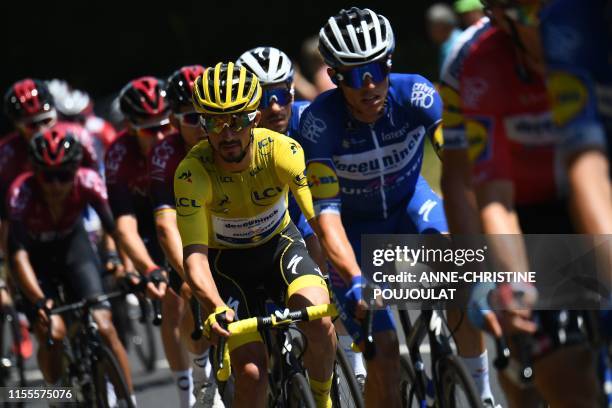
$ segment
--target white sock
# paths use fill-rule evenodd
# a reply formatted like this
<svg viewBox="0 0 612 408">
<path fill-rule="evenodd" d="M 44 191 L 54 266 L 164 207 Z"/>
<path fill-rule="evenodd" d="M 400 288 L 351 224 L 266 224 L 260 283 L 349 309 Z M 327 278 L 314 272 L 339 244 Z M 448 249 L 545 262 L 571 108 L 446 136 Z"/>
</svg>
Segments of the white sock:
<svg viewBox="0 0 612 408">
<path fill-rule="evenodd" d="M 110 407 L 116 407 L 118 403 L 116 395 L 113 384 L 110 382 L 108 378 L 106 378 L 107 399 Z"/>
<path fill-rule="evenodd" d="M 130 397 L 131 400 L 134 407 L 137 407 L 137 402 L 135 394 L 131 394 Z"/>
<path fill-rule="evenodd" d="M 489 377 L 488 354 L 486 349 L 479 357 L 467 358 L 461 357 L 464 363 L 473 379 L 480 394 L 481 400 L 489 398 L 494 401 L 493 395 L 490 386 Z"/>
<path fill-rule="evenodd" d="M 180 406 L 182 408 L 189 408 L 194 405 L 196 401 L 193 392 L 194 387 L 193 382 L 192 370 L 190 367 L 189 369 L 180 371 L 172 371 L 172 375 L 176 384 L 179 396 Z"/>
<path fill-rule="evenodd" d="M 212 375 L 212 367 L 209 360 L 209 353 L 207 349 L 204 353 L 198 355 L 190 353 L 189 352 L 192 363 L 193 373 L 193 380 L 195 384 L 200 384 L 209 383 L 213 382 Z"/>
<path fill-rule="evenodd" d="M 347 335 L 340 335 L 339 338 L 340 344 L 343 350 L 353 369 L 356 376 L 359 375 L 367 376 L 367 372 L 364 364 L 361 352 L 357 352 L 353 351 L 352 346 L 353 340 L 351 336 Z"/>
</svg>

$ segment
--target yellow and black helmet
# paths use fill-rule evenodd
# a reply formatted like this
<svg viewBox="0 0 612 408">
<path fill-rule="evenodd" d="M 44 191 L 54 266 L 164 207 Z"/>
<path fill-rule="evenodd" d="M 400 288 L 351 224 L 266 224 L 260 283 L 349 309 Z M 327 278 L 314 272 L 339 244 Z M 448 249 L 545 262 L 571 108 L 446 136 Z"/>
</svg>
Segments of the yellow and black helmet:
<svg viewBox="0 0 612 408">
<path fill-rule="evenodd" d="M 257 76 L 243 67 L 237 66 L 231 62 L 227 63 L 219 63 L 214 67 L 207 68 L 195 81 L 193 91 L 193 103 L 197 112 L 205 114 L 230 114 L 257 109 L 262 95 L 262 89 Z"/>
</svg>

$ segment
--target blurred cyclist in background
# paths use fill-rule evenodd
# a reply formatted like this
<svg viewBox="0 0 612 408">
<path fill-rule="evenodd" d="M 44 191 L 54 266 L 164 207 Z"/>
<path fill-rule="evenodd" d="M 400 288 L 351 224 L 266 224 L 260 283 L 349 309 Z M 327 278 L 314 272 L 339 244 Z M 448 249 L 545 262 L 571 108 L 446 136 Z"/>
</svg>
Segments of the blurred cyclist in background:
<svg viewBox="0 0 612 408">
<path fill-rule="evenodd" d="M 22 173 L 10 187 L 9 212 L 9 251 L 13 274 L 26 301 L 26 309 L 38 341 L 38 365 L 47 384 L 57 386 L 61 379 L 63 366 L 62 361 L 63 342 L 67 329 L 61 315 L 49 315 L 50 309 L 58 305 L 59 293 L 58 285 L 63 285 L 68 303 L 80 301 L 103 293 L 100 264 L 89 242 L 83 225 L 82 214 L 86 205 L 91 205 L 98 214 L 106 231 L 113 235 L 116 231 L 108 202 L 104 183 L 100 175 L 94 170 L 82 167 L 83 150 L 72 127 L 56 126 L 35 135 L 29 144 L 29 157 L 34 171 Z M 134 404 L 135 399 L 127 354 L 117 335 L 109 309 L 109 303 L 105 302 L 95 307 L 93 314 L 102 338 L 117 359 L 123 372 Z M 54 341 L 53 346 L 46 343 L 49 334 Z"/>
<path fill-rule="evenodd" d="M 166 92 L 171 111 L 170 121 L 178 132 L 170 134 L 154 146 L 149 157 L 150 185 L 150 193 L 153 204 L 157 237 L 169 265 L 169 286 L 163 301 L 162 337 L 167 358 L 179 392 L 181 407 L 189 407 L 196 403 L 196 398 L 200 400 L 207 406 L 214 405 L 213 398 L 218 398 L 217 405 L 221 401 L 213 385 L 214 381 L 210 376 L 211 369 L 208 356 L 208 344 L 203 338 L 197 342 L 191 339 L 190 335 L 194 325 L 188 301 L 192 298 L 189 288 L 184 282 L 183 257 L 182 244 L 176 221 L 176 210 L 173 181 L 176 169 L 189 150 L 206 137 L 200 124 L 199 115 L 193 107 L 192 98 L 193 85 L 196 78 L 204 72 L 204 68 L 199 65 L 181 67 L 168 78 Z M 191 359 L 182 343 L 181 338 L 191 354 Z M 183 292 L 185 297 L 180 297 Z"/>
</svg>

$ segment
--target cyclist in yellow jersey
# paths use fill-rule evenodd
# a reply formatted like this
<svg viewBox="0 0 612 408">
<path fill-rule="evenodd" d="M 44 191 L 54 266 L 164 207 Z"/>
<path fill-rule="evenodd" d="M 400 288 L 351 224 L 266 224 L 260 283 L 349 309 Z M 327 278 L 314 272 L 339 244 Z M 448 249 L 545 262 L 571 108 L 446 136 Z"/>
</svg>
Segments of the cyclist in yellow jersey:
<svg viewBox="0 0 612 408">
<path fill-rule="evenodd" d="M 201 122 L 208 134 L 208 140 L 201 142 L 189 152 L 176 170 L 174 185 L 178 225 L 182 240 L 185 274 L 194 294 L 210 315 L 205 323 L 214 335 L 228 337 L 229 333 L 219 324 L 260 314 L 257 287 L 261 289 L 278 304 L 284 303 L 291 309 L 329 303 L 329 294 L 320 270 L 308 254 L 304 242 L 290 219 L 287 209 L 287 192 L 291 190 L 306 218 L 314 224 L 314 213 L 311 195 L 304 175 L 305 163 L 301 146 L 290 138 L 270 130 L 256 127 L 261 117 L 258 107 L 262 91 L 257 77 L 246 69 L 230 63 L 209 68 L 195 81 L 193 95 L 194 107 L 202 114 Z M 267 369 L 267 355 L 260 337 L 258 333 L 251 336 L 228 339 L 233 369 L 236 374 L 234 406 L 262 407 L 266 405 Z M 306 323 L 301 327 L 310 344 L 303 358 L 317 407 L 332 407 L 329 395 L 336 342 L 331 318 Z"/>
</svg>

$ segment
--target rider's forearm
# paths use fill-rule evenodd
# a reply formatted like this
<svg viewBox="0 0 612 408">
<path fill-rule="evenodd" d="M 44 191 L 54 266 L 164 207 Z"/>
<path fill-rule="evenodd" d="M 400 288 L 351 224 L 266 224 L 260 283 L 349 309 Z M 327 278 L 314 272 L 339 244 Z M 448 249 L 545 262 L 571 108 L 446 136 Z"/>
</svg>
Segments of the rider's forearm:
<svg viewBox="0 0 612 408">
<path fill-rule="evenodd" d="M 210 267 L 208 262 L 207 247 L 200 245 L 192 245 L 184 248 L 184 258 L 183 263 L 185 270 L 186 281 L 190 287 L 193 293 L 205 309 L 211 314 L 217 306 L 225 306 L 225 303 L 219 294 L 210 270 Z"/>
<path fill-rule="evenodd" d="M 39 300 L 45 298 L 44 293 L 40 287 L 34 271 L 29 260 L 29 256 L 25 250 L 21 249 L 15 252 L 12 256 L 13 260 L 14 268 L 13 272 L 23 293 L 31 303 L 35 303 Z"/>
<path fill-rule="evenodd" d="M 482 230 L 476 199 L 471 179 L 471 166 L 466 150 L 445 150 L 443 152 L 441 186 L 443 194 L 445 211 L 450 232 L 454 234 L 479 234 Z"/>
<path fill-rule="evenodd" d="M 570 197 L 572 210 L 579 232 L 589 234 L 612 234 L 612 198 L 610 184 L 608 160 L 600 150 L 590 150 L 574 156 L 568 165 L 568 175 L 571 192 Z"/>
<path fill-rule="evenodd" d="M 342 276 L 345 281 L 350 282 L 353 277 L 362 275 L 355 254 L 343 227 L 340 215 L 334 214 L 322 214 L 316 218 L 309 220 L 311 226 L 316 233 L 320 241 L 323 250 L 336 271 Z"/>
<path fill-rule="evenodd" d="M 518 218 L 513 206 L 514 196 L 511 181 L 495 181 L 486 183 L 478 187 L 477 193 L 484 234 L 488 234 L 488 242 L 500 270 L 507 271 L 528 271 L 528 264 L 525 246 Z"/>
<path fill-rule="evenodd" d="M 185 280 L 185 275 L 183 269 L 183 256 L 182 243 L 176 220 L 176 213 L 170 210 L 168 211 L 158 212 L 155 216 L 156 232 L 159 243 L 168 261 L 175 271 L 177 271 L 183 280 Z"/>
<path fill-rule="evenodd" d="M 156 265 L 150 256 L 145 245 L 138 232 L 137 221 L 132 215 L 122 215 L 117 220 L 117 226 L 114 236 L 115 240 L 125 252 L 134 264 L 136 270 L 142 274 L 146 274 L 156 267 Z"/>
</svg>

